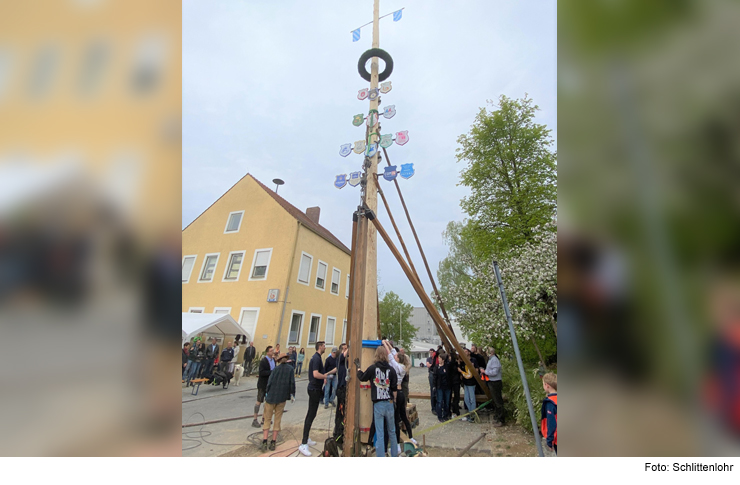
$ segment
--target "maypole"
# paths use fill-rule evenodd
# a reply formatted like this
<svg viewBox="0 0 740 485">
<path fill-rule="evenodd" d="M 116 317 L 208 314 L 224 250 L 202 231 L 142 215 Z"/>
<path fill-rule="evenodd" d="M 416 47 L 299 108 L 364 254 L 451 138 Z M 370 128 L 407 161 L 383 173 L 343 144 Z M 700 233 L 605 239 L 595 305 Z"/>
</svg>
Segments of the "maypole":
<svg viewBox="0 0 740 485">
<path fill-rule="evenodd" d="M 337 176 L 334 185 L 340 189 L 348 184 L 361 190 L 360 204 L 353 215 L 353 235 L 350 290 L 348 333 L 350 360 L 359 358 L 361 367 L 366 368 L 372 363 L 374 351 L 378 344 L 377 257 L 377 230 L 367 219 L 377 213 L 378 193 L 374 180 L 378 170 L 379 150 L 390 146 L 394 140 L 391 134 L 380 136 L 380 94 L 391 92 L 391 82 L 384 82 L 393 71 L 393 61 L 388 53 L 379 48 L 379 0 L 374 0 L 372 48 L 362 54 L 358 63 L 358 70 L 362 78 L 370 83 L 369 88 L 363 88 L 358 93 L 358 100 L 369 99 L 369 109 L 366 116 L 362 114 L 355 115 L 352 124 L 359 127 L 365 123 L 365 135 L 363 139 L 340 147 L 340 155 L 346 157 L 352 152 L 363 155 L 362 170 Z M 354 366 L 349 366 L 352 371 L 348 372 L 344 441 L 344 456 L 359 456 L 361 442 L 368 442 L 373 410 L 369 385 L 359 383 L 354 372 Z M 403 145 L 408 141 L 407 132 L 397 132 L 395 138 L 396 144 Z M 388 120 L 395 115 L 395 106 L 391 105 L 384 108 L 382 115 Z M 384 175 L 389 180 L 394 180 L 398 173 L 393 166 L 391 171 L 387 169 Z M 352 32 L 354 41 L 359 40 L 361 27 Z M 392 13 L 395 22 L 401 18 L 401 10 Z M 379 58 L 385 61 L 385 68 L 380 73 Z M 414 174 L 410 163 L 406 178 Z M 366 69 L 367 60 L 371 60 L 370 73 Z"/>
</svg>

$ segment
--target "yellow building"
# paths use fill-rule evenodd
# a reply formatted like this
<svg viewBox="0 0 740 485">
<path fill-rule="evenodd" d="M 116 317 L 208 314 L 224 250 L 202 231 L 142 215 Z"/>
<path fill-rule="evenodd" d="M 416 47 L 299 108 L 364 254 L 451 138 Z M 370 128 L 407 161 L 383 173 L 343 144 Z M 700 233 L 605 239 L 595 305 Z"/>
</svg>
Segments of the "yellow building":
<svg viewBox="0 0 740 485">
<path fill-rule="evenodd" d="M 312 355 L 315 342 L 323 339 L 329 348 L 345 341 L 349 282 L 350 250 L 324 227 L 319 224 L 320 209 L 316 206 L 302 212 L 252 176 L 247 174 L 182 231 L 182 312 L 229 313 L 247 331 L 259 354 L 269 345 L 280 343 L 282 352 L 289 346 L 306 349 L 307 356 Z"/>
</svg>

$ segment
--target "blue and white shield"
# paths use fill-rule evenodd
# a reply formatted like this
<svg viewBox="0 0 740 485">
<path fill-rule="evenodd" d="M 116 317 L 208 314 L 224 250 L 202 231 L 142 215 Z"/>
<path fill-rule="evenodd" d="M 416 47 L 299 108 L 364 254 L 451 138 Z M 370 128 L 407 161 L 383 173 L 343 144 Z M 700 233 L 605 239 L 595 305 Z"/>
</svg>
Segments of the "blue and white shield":
<svg viewBox="0 0 740 485">
<path fill-rule="evenodd" d="M 398 173 L 396 169 L 397 168 L 394 164 L 394 166 L 385 167 L 384 171 L 383 176 L 387 181 L 392 181 L 397 178 Z"/>
<path fill-rule="evenodd" d="M 369 90 L 369 99 L 370 101 L 374 101 L 379 96 L 379 92 L 378 88 L 374 88 Z"/>
<path fill-rule="evenodd" d="M 347 178 L 346 174 L 340 174 L 342 175 L 337 175 L 334 184 L 335 187 L 339 189 L 343 188 L 347 183 Z"/>
<path fill-rule="evenodd" d="M 380 136 L 380 140 L 379 143 L 380 147 L 385 148 L 387 148 L 391 146 L 393 142 L 393 135 L 389 133 L 390 134 L 384 134 Z"/>
<path fill-rule="evenodd" d="M 340 146 L 340 150 L 339 154 L 343 157 L 347 157 L 352 151 L 352 145 L 353 144 L 349 143 Z"/>
<path fill-rule="evenodd" d="M 378 144 L 376 143 L 371 143 L 373 144 L 368 144 L 365 156 L 369 157 L 373 157 L 377 152 L 378 148 Z"/>
<path fill-rule="evenodd" d="M 357 171 L 359 172 L 353 172 L 349 174 L 349 185 L 354 187 L 360 184 L 361 178 L 361 172 Z"/>
<path fill-rule="evenodd" d="M 395 116 L 396 112 L 395 105 L 391 105 L 384 108 L 383 115 L 386 119 L 389 119 Z"/>
<path fill-rule="evenodd" d="M 409 179 L 411 177 L 415 174 L 415 171 L 413 167 L 413 163 L 408 163 L 410 164 L 402 164 L 400 173 L 401 177 L 405 179 Z"/>
</svg>

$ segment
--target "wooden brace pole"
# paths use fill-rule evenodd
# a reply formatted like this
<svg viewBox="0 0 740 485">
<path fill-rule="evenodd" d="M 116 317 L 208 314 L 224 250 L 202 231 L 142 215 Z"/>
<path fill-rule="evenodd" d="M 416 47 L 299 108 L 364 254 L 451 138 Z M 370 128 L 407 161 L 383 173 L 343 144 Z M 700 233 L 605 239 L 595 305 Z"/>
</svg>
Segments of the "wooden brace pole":
<svg viewBox="0 0 740 485">
<path fill-rule="evenodd" d="M 390 238 L 374 214 L 368 216 L 385 242 L 398 261 L 407 277 L 411 283 L 428 312 L 437 325 L 437 327 L 443 331 L 452 345 L 469 369 L 474 369 L 474 367 L 459 344 L 454 335 L 450 330 L 445 323 L 429 297 L 424 291 L 417 278 L 415 277 Z M 493 398 L 490 390 L 477 372 L 473 372 L 473 376 L 484 391 L 489 400 Z"/>
</svg>

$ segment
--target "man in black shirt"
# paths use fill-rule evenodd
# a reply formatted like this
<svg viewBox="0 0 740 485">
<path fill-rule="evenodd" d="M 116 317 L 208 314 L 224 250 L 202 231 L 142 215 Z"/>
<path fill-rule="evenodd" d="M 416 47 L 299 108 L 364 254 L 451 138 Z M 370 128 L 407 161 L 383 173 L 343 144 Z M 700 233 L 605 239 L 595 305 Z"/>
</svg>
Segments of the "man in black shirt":
<svg viewBox="0 0 740 485">
<path fill-rule="evenodd" d="M 430 396 L 432 412 L 436 415 L 436 391 L 434 385 L 434 368 L 436 364 L 436 353 L 434 349 L 430 347 L 430 355 L 426 361 L 426 366 L 428 369 L 428 376 L 430 391 Z"/>
<path fill-rule="evenodd" d="M 302 443 L 299 447 L 299 451 L 305 456 L 312 456 L 308 447 L 317 444 L 309 438 L 310 429 L 318 411 L 319 404 L 323 395 L 322 390 L 322 386 L 327 376 L 324 372 L 323 362 L 321 356 L 325 351 L 325 344 L 322 340 L 315 344 L 316 352 L 310 361 L 308 369 L 309 379 L 308 388 L 309 402 L 308 411 L 304 423 L 304 427 Z M 336 367 L 328 374 L 336 374 L 337 370 Z"/>
</svg>

